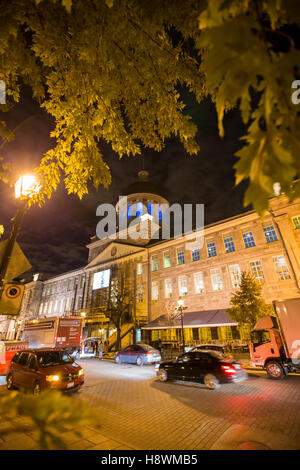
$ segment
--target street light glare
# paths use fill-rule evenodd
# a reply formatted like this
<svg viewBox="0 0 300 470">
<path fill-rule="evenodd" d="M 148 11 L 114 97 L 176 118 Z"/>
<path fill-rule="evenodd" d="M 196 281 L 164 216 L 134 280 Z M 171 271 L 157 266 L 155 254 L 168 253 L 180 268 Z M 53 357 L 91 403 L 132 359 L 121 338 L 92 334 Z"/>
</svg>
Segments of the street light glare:
<svg viewBox="0 0 300 470">
<path fill-rule="evenodd" d="M 177 302 L 177 303 L 181 308 L 184 304 L 184 300 L 180 298 L 179 298 Z"/>
<path fill-rule="evenodd" d="M 30 174 L 26 174 L 26 175 L 21 176 L 15 184 L 15 198 L 17 199 L 21 197 L 22 196 L 26 196 L 30 197 L 34 194 L 38 193 L 40 188 L 40 186 L 37 181 L 35 176 Z"/>
</svg>

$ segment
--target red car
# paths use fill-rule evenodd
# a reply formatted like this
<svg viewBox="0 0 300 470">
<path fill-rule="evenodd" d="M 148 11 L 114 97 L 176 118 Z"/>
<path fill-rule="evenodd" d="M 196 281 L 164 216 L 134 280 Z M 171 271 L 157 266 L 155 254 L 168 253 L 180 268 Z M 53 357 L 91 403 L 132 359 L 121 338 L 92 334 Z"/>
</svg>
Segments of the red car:
<svg viewBox="0 0 300 470">
<path fill-rule="evenodd" d="M 9 390 L 15 387 L 30 390 L 36 395 L 39 395 L 41 391 L 52 389 L 58 390 L 64 392 L 73 392 L 78 390 L 84 385 L 84 377 L 83 370 L 64 350 L 50 349 L 27 349 L 29 350 L 17 352 L 12 359 L 7 374 L 7 387 Z"/>
</svg>

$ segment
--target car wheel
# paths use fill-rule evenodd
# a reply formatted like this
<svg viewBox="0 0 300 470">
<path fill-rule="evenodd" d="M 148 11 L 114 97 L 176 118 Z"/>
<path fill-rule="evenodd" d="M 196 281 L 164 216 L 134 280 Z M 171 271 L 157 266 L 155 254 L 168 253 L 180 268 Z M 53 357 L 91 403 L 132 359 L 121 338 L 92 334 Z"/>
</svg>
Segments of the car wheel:
<svg viewBox="0 0 300 470">
<path fill-rule="evenodd" d="M 115 359 L 116 363 L 120 364 L 121 362 L 121 360 L 119 356 L 118 355 Z"/>
<path fill-rule="evenodd" d="M 266 366 L 266 370 L 268 374 L 271 378 L 279 380 L 283 378 L 285 374 L 284 375 L 284 371 L 282 367 L 278 362 L 274 361 L 269 361 Z"/>
<path fill-rule="evenodd" d="M 159 380 L 162 382 L 166 382 L 168 379 L 167 371 L 164 369 L 159 369 L 158 376 Z"/>
<path fill-rule="evenodd" d="M 220 384 L 219 385 L 219 380 L 212 374 L 206 374 L 204 378 L 204 383 L 206 386 L 208 388 L 212 390 L 219 388 Z"/>
<path fill-rule="evenodd" d="M 7 379 L 7 389 L 9 390 L 13 390 L 14 388 L 13 379 L 12 374 L 8 374 Z"/>
<path fill-rule="evenodd" d="M 39 396 L 41 392 L 41 386 L 39 382 L 35 382 L 33 389 L 33 395 L 35 396 Z"/>
<path fill-rule="evenodd" d="M 142 366 L 143 364 L 142 358 L 141 357 L 137 357 L 136 362 L 136 363 L 138 366 Z"/>
</svg>

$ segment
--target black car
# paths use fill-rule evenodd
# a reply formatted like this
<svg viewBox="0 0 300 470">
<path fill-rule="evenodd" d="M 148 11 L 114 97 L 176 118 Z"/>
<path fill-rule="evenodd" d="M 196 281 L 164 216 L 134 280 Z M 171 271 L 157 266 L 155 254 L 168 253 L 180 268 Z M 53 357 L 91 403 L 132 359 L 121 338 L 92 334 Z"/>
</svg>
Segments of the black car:
<svg viewBox="0 0 300 470">
<path fill-rule="evenodd" d="M 222 383 L 230 383 L 244 381 L 247 377 L 247 373 L 238 361 L 224 358 L 224 356 L 215 351 L 192 351 L 178 357 L 175 361 L 164 362 L 156 366 L 156 372 L 160 381 L 164 382 L 168 379 L 194 381 L 204 383 L 208 388 L 213 389 L 217 388 Z"/>
</svg>

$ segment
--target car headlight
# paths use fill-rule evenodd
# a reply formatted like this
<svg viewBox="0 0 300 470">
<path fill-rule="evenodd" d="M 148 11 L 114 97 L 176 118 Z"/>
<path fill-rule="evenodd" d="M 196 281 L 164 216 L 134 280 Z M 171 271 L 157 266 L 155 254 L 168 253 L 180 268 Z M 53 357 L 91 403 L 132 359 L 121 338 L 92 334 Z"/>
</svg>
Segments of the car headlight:
<svg viewBox="0 0 300 470">
<path fill-rule="evenodd" d="M 51 382 L 56 382 L 60 381 L 60 376 L 56 375 L 50 375 L 46 376 L 46 381 Z"/>
<path fill-rule="evenodd" d="M 82 376 L 84 372 L 83 369 L 80 369 L 78 375 L 78 376 Z"/>
</svg>

